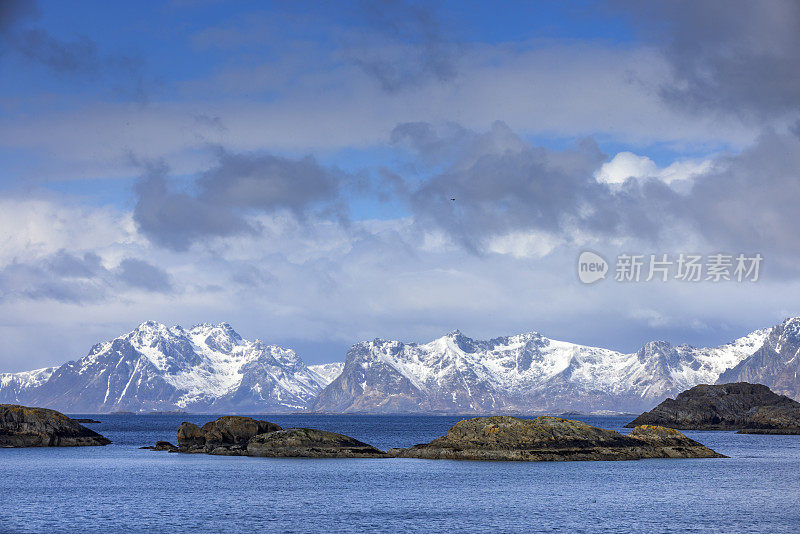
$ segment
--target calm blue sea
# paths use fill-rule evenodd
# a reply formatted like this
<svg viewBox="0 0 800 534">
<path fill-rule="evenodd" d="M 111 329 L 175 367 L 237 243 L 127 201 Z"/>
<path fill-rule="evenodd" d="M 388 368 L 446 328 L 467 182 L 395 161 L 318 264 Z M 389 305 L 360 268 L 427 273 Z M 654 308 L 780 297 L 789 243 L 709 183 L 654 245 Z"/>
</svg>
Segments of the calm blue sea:
<svg viewBox="0 0 800 534">
<path fill-rule="evenodd" d="M 462 532 L 800 532 L 800 436 L 763 436 L 718 432 L 689 432 L 689 436 L 732 458 L 700 460 L 648 460 L 625 462 L 490 463 L 399 459 L 273 459 L 172 454 L 137 449 L 161 439 L 175 442 L 178 424 L 185 419 L 201 425 L 217 416 L 140 416 L 96 415 L 102 424 L 88 425 L 115 442 L 107 447 L 15 449 L 0 449 L 0 532 L 233 532 L 254 531 L 311 532 L 424 532 L 439 531 Z M 286 427 L 303 426 L 341 432 L 383 449 L 426 442 L 446 432 L 461 417 L 439 416 L 291 416 L 258 416 Z M 596 426 L 619 430 L 630 418 L 576 417 Z"/>
</svg>

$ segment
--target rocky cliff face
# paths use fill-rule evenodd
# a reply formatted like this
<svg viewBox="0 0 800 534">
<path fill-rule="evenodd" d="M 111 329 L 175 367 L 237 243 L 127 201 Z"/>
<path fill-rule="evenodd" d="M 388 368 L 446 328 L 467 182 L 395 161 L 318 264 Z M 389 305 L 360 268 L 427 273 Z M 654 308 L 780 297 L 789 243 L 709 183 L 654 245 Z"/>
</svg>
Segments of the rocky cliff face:
<svg viewBox="0 0 800 534">
<path fill-rule="evenodd" d="M 506 416 L 476 418 L 462 421 L 452 427 L 446 435 L 431 442 L 406 449 L 391 449 L 388 454 L 399 457 L 438 459 L 478 460 L 551 461 L 576 460 L 629 460 L 645 458 L 714 458 L 723 456 L 672 429 L 649 426 L 638 427 L 627 436 L 615 432 L 594 427 L 581 422 L 552 417 L 539 417 L 529 420 Z"/>
<path fill-rule="evenodd" d="M 105 445 L 111 443 L 108 439 L 76 422 L 57 411 L 46 409 L 4 404 L 0 406 L 0 447 L 36 447 L 59 446 L 82 446 Z"/>
<path fill-rule="evenodd" d="M 754 353 L 731 368 L 722 373 L 718 380 L 720 384 L 735 382 L 747 382 L 764 384 L 776 392 L 796 399 L 800 398 L 800 352 L 800 318 L 791 318 L 771 329 L 763 344 Z"/>
<path fill-rule="evenodd" d="M 789 398 L 775 393 L 762 384 L 739 383 L 718 385 L 698 385 L 680 394 L 674 399 L 667 399 L 652 410 L 641 415 L 626 426 L 631 427 L 638 425 L 658 425 L 679 429 L 710 430 L 739 430 L 745 432 L 776 433 L 787 434 L 800 433 L 800 403 Z"/>
</svg>

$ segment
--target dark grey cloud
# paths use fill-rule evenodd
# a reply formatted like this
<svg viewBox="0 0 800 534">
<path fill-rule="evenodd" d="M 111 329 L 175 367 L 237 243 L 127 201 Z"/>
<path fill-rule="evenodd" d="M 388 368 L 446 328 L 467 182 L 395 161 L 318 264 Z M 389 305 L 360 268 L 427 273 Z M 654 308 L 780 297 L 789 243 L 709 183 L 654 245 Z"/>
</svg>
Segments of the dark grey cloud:
<svg viewBox="0 0 800 534">
<path fill-rule="evenodd" d="M 72 76 L 77 79 L 88 78 L 94 79 L 103 78 L 111 80 L 109 88 L 112 92 L 130 97 L 138 101 L 146 100 L 144 73 L 144 62 L 140 57 L 116 53 L 102 53 L 94 40 L 83 34 L 67 40 L 58 38 L 35 24 L 40 12 L 36 1 L 1 0 L 0 5 L 0 49 L 12 50 L 33 63 L 41 65 L 60 75 Z"/>
<path fill-rule="evenodd" d="M 457 77 L 457 63 L 460 52 L 458 43 L 445 29 L 433 4 L 413 1 L 385 0 L 378 2 L 365 2 L 361 4 L 360 14 L 365 24 L 364 33 L 360 39 L 350 39 L 345 45 L 345 56 L 368 75 L 376 80 L 385 92 L 395 92 L 429 81 L 449 82 Z"/>
<path fill-rule="evenodd" d="M 14 40 L 15 49 L 28 59 L 37 61 L 59 72 L 88 74 L 99 70 L 101 62 L 95 42 L 87 37 L 82 36 L 70 41 L 64 41 L 57 39 L 42 29 L 32 29 L 20 33 Z"/>
<path fill-rule="evenodd" d="M 91 278 L 104 271 L 100 256 L 90 252 L 85 253 L 81 256 L 71 254 L 62 250 L 43 260 L 43 265 L 51 274 L 64 278 Z"/>
<path fill-rule="evenodd" d="M 259 232 L 259 227 L 248 219 L 247 214 L 287 211 L 299 219 L 305 218 L 312 210 L 343 217 L 337 198 L 347 175 L 337 170 L 323 167 L 313 158 L 290 159 L 267 154 L 233 154 L 219 149 L 215 165 L 198 176 L 192 185 L 192 191 L 176 191 L 169 188 L 167 167 L 162 164 L 148 164 L 145 173 L 135 187 L 136 201 L 134 218 L 142 232 L 155 243 L 176 250 L 187 250 L 193 242 L 207 238 Z"/>
<path fill-rule="evenodd" d="M 800 259 L 800 209 L 800 139 L 794 135 L 767 132 L 751 147 L 739 154 L 725 157 L 718 162 L 718 169 L 698 178 L 687 199 L 688 208 L 696 224 L 697 229 L 713 243 L 752 252 L 767 252 L 773 257 Z"/>
<path fill-rule="evenodd" d="M 432 127 L 401 125 L 392 136 L 416 148 L 423 160 L 442 162 L 453 156 L 449 164 L 415 190 L 410 197 L 411 206 L 421 224 L 432 224 L 445 230 L 470 250 L 481 251 L 489 238 L 514 232 L 533 230 L 569 237 L 576 230 L 601 235 L 629 234 L 641 238 L 658 239 L 663 227 L 651 215 L 649 209 L 657 205 L 677 206 L 678 196 L 663 183 L 655 181 L 640 183 L 630 179 L 622 188 L 613 189 L 594 180 L 593 173 L 607 158 L 592 140 L 584 140 L 572 149 L 559 151 L 533 146 L 520 139 L 503 122 L 498 122 L 484 135 L 449 126 L 440 137 Z"/>
<path fill-rule="evenodd" d="M 56 38 L 41 28 L 33 28 L 16 33 L 9 38 L 9 42 L 15 51 L 31 61 L 43 65 L 55 73 L 77 77 L 104 78 L 111 80 L 109 88 L 111 92 L 124 95 L 141 102 L 146 100 L 145 84 L 143 72 L 144 63 L 141 58 L 119 54 L 102 54 L 93 40 L 86 36 L 80 36 L 70 40 L 63 40 Z"/>
<path fill-rule="evenodd" d="M 307 157 L 295 160 L 264 154 L 234 154 L 221 151 L 216 165 L 201 175 L 197 181 L 200 191 L 199 198 L 233 208 L 251 208 L 267 211 L 287 209 L 301 216 L 311 204 L 332 199 L 337 195 L 337 177 L 335 173 L 319 165 L 313 157 Z"/>
<path fill-rule="evenodd" d="M 169 275 L 162 269 L 145 261 L 133 258 L 126 258 L 121 261 L 119 266 L 115 272 L 117 278 L 127 286 L 154 292 L 161 292 L 163 293 L 172 291 L 172 284 Z"/>
<path fill-rule="evenodd" d="M 28 262 L 16 261 L 0 269 L 0 301 L 21 298 L 37 300 L 53 300 L 66 303 L 83 303 L 103 301 L 115 292 L 129 288 L 161 293 L 171 293 L 173 289 L 170 277 L 164 270 L 143 260 L 132 258 L 124 258 L 116 269 L 108 269 L 103 266 L 100 257 L 94 253 L 75 254 L 63 250 L 37 260 Z"/>
<path fill-rule="evenodd" d="M 418 224 L 444 230 L 470 251 L 484 252 L 490 239 L 516 232 L 541 232 L 569 241 L 575 234 L 603 239 L 638 239 L 657 244 L 676 239 L 680 232 L 689 232 L 717 251 L 769 254 L 773 261 L 795 263 L 800 256 L 800 209 L 800 138 L 791 133 L 766 132 L 749 150 L 717 158 L 712 170 L 693 178 L 691 185 L 679 190 L 655 179 L 640 180 L 630 179 L 620 186 L 598 183 L 593 174 L 607 158 L 590 139 L 564 151 L 532 146 L 513 134 L 503 123 L 496 123 L 490 131 L 482 134 L 448 127 L 443 130 L 456 135 L 437 134 L 437 128 L 429 125 L 400 126 L 394 136 L 419 151 L 420 160 L 437 161 L 432 177 L 414 189 L 408 198 Z M 457 155 L 444 166 L 442 155 Z"/>
<path fill-rule="evenodd" d="M 160 245 L 176 250 L 187 250 L 192 242 L 201 238 L 254 232 L 257 230 L 238 214 L 231 211 L 229 207 L 206 201 L 186 192 L 170 190 L 168 186 L 168 168 L 162 164 L 152 164 L 147 166 L 146 172 L 135 186 L 136 204 L 134 210 L 134 218 L 140 230 L 150 239 Z"/>
<path fill-rule="evenodd" d="M 107 272 L 101 264 L 99 256 L 90 252 L 82 255 L 75 255 L 62 250 L 37 262 L 29 264 L 17 262 L 5 268 L 0 275 L 4 289 L 15 291 L 28 298 L 37 299 L 49 299 L 65 302 L 90 302 L 102 299 L 105 294 L 105 284 L 103 279 Z"/>
<path fill-rule="evenodd" d="M 2 0 L 0 3 L 0 36 L 4 35 L 17 25 L 24 21 L 32 19 L 38 16 L 39 12 L 35 1 L 31 0 Z"/>
<path fill-rule="evenodd" d="M 745 0 L 678 0 L 667 2 L 617 2 L 639 24 L 645 38 L 655 38 L 662 45 L 674 72 L 674 79 L 662 88 L 662 94 L 669 102 L 692 111 L 709 111 L 744 114 L 751 118 L 772 117 L 799 110 L 800 104 L 800 38 L 800 3 L 795 0 L 772 0 L 760 2 Z"/>
<path fill-rule="evenodd" d="M 238 267 L 231 276 L 231 281 L 239 285 L 249 289 L 256 288 L 262 288 L 275 281 L 275 277 L 265 270 L 255 265 L 249 264 L 245 264 Z"/>
<path fill-rule="evenodd" d="M 424 163 L 434 165 L 459 158 L 465 150 L 470 149 L 476 135 L 469 130 L 455 123 L 450 123 L 437 127 L 429 123 L 420 121 L 398 124 L 390 133 L 390 142 L 395 145 L 404 146 L 413 150 L 422 158 Z"/>
</svg>

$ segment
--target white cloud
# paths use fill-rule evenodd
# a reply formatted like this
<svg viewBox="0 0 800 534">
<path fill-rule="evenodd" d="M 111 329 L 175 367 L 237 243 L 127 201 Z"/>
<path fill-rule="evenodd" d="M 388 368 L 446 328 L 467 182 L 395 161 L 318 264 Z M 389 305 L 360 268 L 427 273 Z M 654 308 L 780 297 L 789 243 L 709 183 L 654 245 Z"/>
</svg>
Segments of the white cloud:
<svg viewBox="0 0 800 534">
<path fill-rule="evenodd" d="M 35 198 L 6 197 L 0 200 L 0 228 L 5 230 L 0 235 L 0 268 L 13 261 L 28 261 L 46 256 L 63 249 L 74 251 L 94 251 L 107 248 L 110 256 L 116 256 L 112 263 L 117 264 L 122 255 L 119 251 L 114 252 L 114 246 L 123 247 L 144 243 L 137 233 L 131 215 L 108 207 L 92 207 L 66 203 L 62 200 L 47 197 Z"/>
<path fill-rule="evenodd" d="M 491 238 L 487 246 L 488 251 L 498 254 L 508 254 L 516 258 L 540 257 L 548 254 L 554 250 L 556 246 L 563 243 L 564 241 L 553 236 L 537 232 L 512 232 L 507 234 L 502 235 Z"/>
<path fill-rule="evenodd" d="M 603 164 L 595 174 L 595 178 L 601 183 L 617 184 L 622 183 L 629 178 L 635 178 L 654 177 L 658 172 L 658 168 L 654 162 L 649 158 L 645 156 L 639 156 L 628 151 L 618 153 L 612 160 Z"/>
<path fill-rule="evenodd" d="M 595 173 L 595 179 L 599 182 L 609 184 L 620 184 L 631 178 L 638 179 L 653 178 L 661 180 L 668 184 L 684 181 L 712 170 L 714 163 L 712 159 L 676 161 L 661 169 L 649 157 L 637 155 L 631 152 L 624 151 L 618 153 L 609 161 L 603 164 Z"/>
</svg>

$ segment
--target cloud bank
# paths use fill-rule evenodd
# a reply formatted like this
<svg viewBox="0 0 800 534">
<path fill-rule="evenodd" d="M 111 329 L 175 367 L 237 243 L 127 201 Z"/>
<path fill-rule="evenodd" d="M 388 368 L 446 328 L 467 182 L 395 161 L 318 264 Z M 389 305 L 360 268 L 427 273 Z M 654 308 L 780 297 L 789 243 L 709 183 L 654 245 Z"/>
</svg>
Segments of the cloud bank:
<svg viewBox="0 0 800 534">
<path fill-rule="evenodd" d="M 349 343 L 380 336 L 424 341 L 456 327 L 479 338 L 536 329 L 554 337 L 630 350 L 654 338 L 711 345 L 798 313 L 800 160 L 798 4 L 778 0 L 771 2 L 618 2 L 590 7 L 584 20 L 620 24 L 622 38 L 548 20 L 524 20 L 525 4 L 503 13 L 455 12 L 445 4 L 389 2 L 331 10 L 320 4 L 258 12 L 231 7 L 181 5 L 181 25 L 146 7 L 125 16 L 103 4 L 93 14 L 114 32 L 114 40 L 86 25 L 54 23 L 56 5 L 11 1 L 0 6 L 0 128 L 0 370 L 17 370 L 81 356 L 95 342 L 127 330 L 145 318 L 173 324 L 228 320 L 247 336 L 314 350 L 303 357 L 312 362 L 339 360 Z M 585 248 L 611 259 L 619 253 L 762 253 L 766 259 L 762 280 L 753 285 L 599 284 L 585 288 L 576 279 L 573 262 Z M 498 33 L 486 20 L 507 22 Z"/>
</svg>

